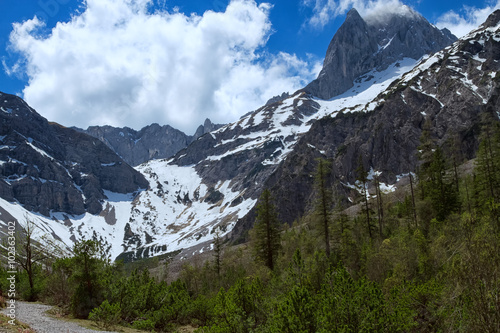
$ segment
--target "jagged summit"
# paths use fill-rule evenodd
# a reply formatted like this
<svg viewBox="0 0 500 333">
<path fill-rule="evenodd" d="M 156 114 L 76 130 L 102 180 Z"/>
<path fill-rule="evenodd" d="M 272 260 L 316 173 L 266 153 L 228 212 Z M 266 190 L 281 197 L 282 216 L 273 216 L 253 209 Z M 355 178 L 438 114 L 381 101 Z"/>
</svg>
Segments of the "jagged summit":
<svg viewBox="0 0 500 333">
<path fill-rule="evenodd" d="M 354 8 L 351 8 L 346 15 L 345 23 L 346 22 L 351 23 L 355 23 L 357 22 L 361 24 L 365 24 L 366 23 L 360 15 L 358 11 Z"/>
<path fill-rule="evenodd" d="M 367 19 L 363 19 L 355 8 L 351 9 L 348 13 L 345 21 L 334 36 L 327 50 L 322 70 L 317 79 L 313 81 L 306 87 L 305 91 L 322 99 L 328 99 L 343 93 L 353 86 L 353 81 L 360 76 L 374 69 L 383 70 L 399 60 L 406 58 L 418 59 L 424 55 L 439 51 L 453 42 L 457 39 L 448 31 L 442 31 L 432 25 L 422 16 L 407 6 L 380 14 L 371 14 Z"/>
<path fill-rule="evenodd" d="M 500 10 L 496 10 L 491 14 L 489 16 L 485 22 L 481 25 L 479 29 L 483 29 L 496 27 L 499 24 L 500 20 Z"/>
<path fill-rule="evenodd" d="M 390 7 L 388 6 L 382 9 L 384 10 L 373 11 L 369 14 L 364 17 L 364 20 L 371 26 L 378 25 L 376 24 L 385 25 L 389 21 L 395 17 L 404 17 L 411 20 L 418 20 L 425 19 L 421 14 L 414 10 L 410 7 L 406 5 L 403 5 L 398 7 Z"/>
<path fill-rule="evenodd" d="M 99 139 L 132 166 L 136 166 L 153 159 L 159 159 L 171 157 L 181 150 L 185 148 L 192 142 L 201 136 L 223 126 L 218 124 L 213 124 L 210 119 L 206 119 L 203 124 L 198 127 L 194 135 L 188 135 L 168 125 L 161 125 L 154 123 L 145 127 L 138 131 L 127 127 L 120 128 L 109 126 L 91 126 L 86 130 L 76 129 Z"/>
</svg>

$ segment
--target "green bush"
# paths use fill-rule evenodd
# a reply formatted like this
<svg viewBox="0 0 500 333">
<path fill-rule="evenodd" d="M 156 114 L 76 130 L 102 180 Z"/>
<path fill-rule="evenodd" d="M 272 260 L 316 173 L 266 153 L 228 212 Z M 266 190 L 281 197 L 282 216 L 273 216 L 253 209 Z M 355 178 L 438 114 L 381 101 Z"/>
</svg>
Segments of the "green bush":
<svg viewBox="0 0 500 333">
<path fill-rule="evenodd" d="M 149 331 L 154 330 L 155 326 L 155 322 L 153 320 L 149 319 L 140 319 L 133 322 L 132 327 L 136 329 Z"/>
<path fill-rule="evenodd" d="M 116 325 L 120 323 L 120 314 L 121 312 L 119 304 L 110 304 L 106 299 L 100 306 L 92 310 L 89 315 L 89 319 L 95 322 L 98 327 L 105 330 L 109 330 L 113 329 Z"/>
</svg>

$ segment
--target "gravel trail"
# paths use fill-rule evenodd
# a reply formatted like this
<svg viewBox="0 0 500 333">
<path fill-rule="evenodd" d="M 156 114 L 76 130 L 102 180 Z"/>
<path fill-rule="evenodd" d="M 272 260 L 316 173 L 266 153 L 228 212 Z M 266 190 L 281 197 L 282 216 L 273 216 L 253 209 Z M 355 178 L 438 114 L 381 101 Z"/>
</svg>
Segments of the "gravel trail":
<svg viewBox="0 0 500 333">
<path fill-rule="evenodd" d="M 31 303 L 16 301 L 16 319 L 29 325 L 38 333 L 96 333 L 97 331 L 84 328 L 75 323 L 56 319 L 51 317 L 44 312 L 52 308 L 52 306 L 41 304 Z M 6 314 L 6 308 L 1 311 Z M 116 332 L 108 332 L 109 333 L 118 333 Z"/>
</svg>

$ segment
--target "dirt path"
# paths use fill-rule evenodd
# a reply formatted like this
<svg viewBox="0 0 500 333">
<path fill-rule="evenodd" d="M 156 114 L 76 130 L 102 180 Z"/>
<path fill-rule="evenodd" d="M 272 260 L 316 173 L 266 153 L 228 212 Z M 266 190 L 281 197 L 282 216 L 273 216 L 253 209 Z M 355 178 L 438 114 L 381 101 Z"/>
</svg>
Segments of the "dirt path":
<svg viewBox="0 0 500 333">
<path fill-rule="evenodd" d="M 44 312 L 52 308 L 52 306 L 41 304 L 16 301 L 16 319 L 17 319 L 29 325 L 38 333 L 95 333 L 97 331 L 84 328 L 75 323 L 56 319 L 51 317 Z M 7 313 L 5 308 L 1 312 Z M 108 332 L 111 333 L 118 333 L 116 332 Z"/>
</svg>

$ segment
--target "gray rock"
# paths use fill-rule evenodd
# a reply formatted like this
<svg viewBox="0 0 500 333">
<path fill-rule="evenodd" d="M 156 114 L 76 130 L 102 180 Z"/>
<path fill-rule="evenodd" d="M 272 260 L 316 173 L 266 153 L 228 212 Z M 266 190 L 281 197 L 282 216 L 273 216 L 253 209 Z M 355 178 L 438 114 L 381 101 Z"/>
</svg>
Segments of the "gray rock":
<svg viewBox="0 0 500 333">
<path fill-rule="evenodd" d="M 102 141 L 129 164 L 133 166 L 136 166 L 153 159 L 158 159 L 169 158 L 173 156 L 179 151 L 185 148 L 192 142 L 201 136 L 209 132 L 219 128 L 223 125 L 214 124 L 207 118 L 203 125 L 199 126 L 194 136 L 190 136 L 168 125 L 161 126 L 156 123 L 145 127 L 138 132 L 128 127 L 118 128 L 110 126 L 91 126 L 87 130 L 77 129 Z"/>
<path fill-rule="evenodd" d="M 345 21 L 334 36 L 327 50 L 322 70 L 316 79 L 309 84 L 304 90 L 319 98 L 328 99 L 343 93 L 353 86 L 353 81 L 360 76 L 374 69 L 383 70 L 393 63 L 406 57 L 418 59 L 424 55 L 438 51 L 455 41 L 456 37 L 448 31 L 441 31 L 431 24 L 419 14 L 409 9 L 406 15 L 394 14 L 382 21 L 365 21 L 354 8 L 348 12 Z"/>
<path fill-rule="evenodd" d="M 62 212 L 78 215 L 86 212 L 97 214 L 102 210 L 101 202 L 105 197 L 104 190 L 120 193 L 131 193 L 149 185 L 143 176 L 132 168 L 100 141 L 90 136 L 48 121 L 31 108 L 20 98 L 16 96 L 0 93 L 0 168 L 0 196 L 9 201 L 17 201 L 27 209 L 47 215 L 52 211 Z"/>
</svg>

